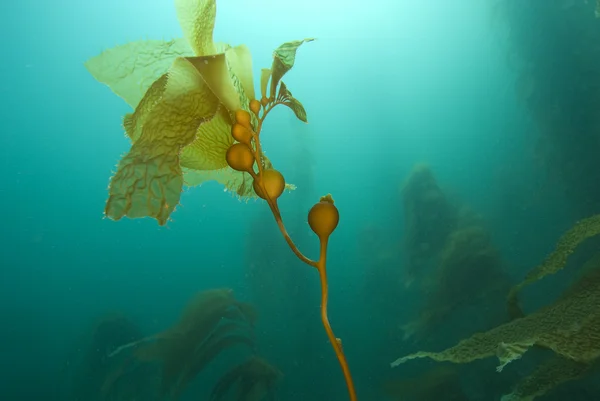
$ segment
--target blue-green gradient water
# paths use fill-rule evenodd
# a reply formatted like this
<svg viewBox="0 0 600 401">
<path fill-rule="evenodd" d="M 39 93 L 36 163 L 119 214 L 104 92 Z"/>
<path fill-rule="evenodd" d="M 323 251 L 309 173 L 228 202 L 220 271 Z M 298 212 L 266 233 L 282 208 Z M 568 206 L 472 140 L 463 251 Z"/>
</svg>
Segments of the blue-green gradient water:
<svg viewBox="0 0 600 401">
<path fill-rule="evenodd" d="M 399 356 L 421 349 L 441 349 L 488 327 L 484 324 L 487 307 L 454 315 L 450 329 L 442 324 L 435 341 L 403 340 L 401 327 L 418 317 L 418 307 L 426 294 L 406 282 L 403 244 L 407 232 L 401 189 L 415 164 L 427 163 L 445 193 L 482 217 L 512 281 L 518 282 L 553 249 L 557 240 L 577 219 L 600 212 L 600 208 L 580 209 L 557 172 L 563 169 L 557 160 L 541 162 L 540 118 L 523 100 L 523 91 L 580 75 L 561 70 L 558 56 L 547 57 L 562 39 L 570 50 L 576 39 L 560 37 L 561 32 L 586 29 L 591 39 L 578 49 L 589 69 L 590 99 L 598 94 L 600 22 L 593 18 L 593 5 L 575 1 L 522 1 L 529 5 L 520 9 L 511 1 L 374 0 L 218 1 L 215 41 L 250 47 L 257 89 L 261 68 L 270 68 L 273 50 L 283 42 L 310 37 L 318 39 L 299 48 L 294 67 L 283 80 L 307 110 L 309 124 L 300 123 L 289 109 L 278 106 L 267 119 L 261 137 L 269 159 L 297 189 L 278 199 L 284 222 L 300 249 L 312 258 L 318 257 L 318 241 L 306 222 L 307 211 L 321 196 L 331 193 L 340 212 L 340 224 L 329 242 L 328 267 L 330 296 L 329 317 L 349 361 L 360 400 L 387 400 L 382 383 L 436 366 L 430 360 L 392 370 L 388 364 Z M 259 315 L 255 333 L 259 354 L 285 374 L 277 389 L 281 400 L 347 400 L 347 392 L 340 368 L 320 322 L 318 273 L 296 259 L 282 238 L 265 201 L 241 202 L 214 182 L 183 190 L 180 205 L 164 228 L 150 218 L 112 221 L 103 217 L 108 184 L 122 155 L 131 148 L 120 121 L 131 108 L 85 69 L 84 62 L 104 50 L 135 40 L 176 38 L 182 35 L 172 1 L 108 0 L 100 2 L 23 0 L 2 4 L 2 95 L 0 99 L 0 212 L 0 400 L 77 400 L 70 392 L 72 372 L 87 346 L 92 327 L 105 315 L 119 312 L 133 321 L 146 336 L 163 331 L 176 322 L 184 306 L 198 291 L 223 287 L 233 288 L 237 298 L 255 305 Z M 491 400 L 509 391 L 534 363 L 525 361 L 499 378 L 490 359 L 471 367 L 461 365 L 461 384 L 469 400 Z M 555 299 L 571 272 L 549 278 L 526 294 L 528 311 Z M 600 392 L 590 380 L 565 384 L 540 400 L 597 400 Z M 227 358 L 204 371 L 182 399 L 206 400 Z M 538 38 L 540 25 L 548 35 L 534 54 L 517 45 L 529 32 Z M 386 261 L 386 268 L 397 273 L 391 281 L 376 275 L 375 262 L 385 251 L 396 255 Z M 577 85 L 568 80 L 563 96 L 574 95 L 573 109 L 598 105 L 568 91 Z M 547 69 L 523 79 L 523 71 L 537 61 Z M 579 140 L 577 134 L 564 131 L 574 139 L 548 145 L 559 149 Z M 547 7 L 564 12 L 563 27 Z M 572 163 L 595 158 L 578 153 Z M 445 341 L 445 330 L 454 331 Z"/>
</svg>

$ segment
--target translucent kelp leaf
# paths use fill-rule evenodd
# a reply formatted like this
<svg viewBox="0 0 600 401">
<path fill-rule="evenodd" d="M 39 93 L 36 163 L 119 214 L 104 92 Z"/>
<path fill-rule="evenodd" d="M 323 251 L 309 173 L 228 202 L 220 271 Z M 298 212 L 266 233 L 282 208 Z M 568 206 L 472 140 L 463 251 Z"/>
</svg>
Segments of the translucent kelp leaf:
<svg viewBox="0 0 600 401">
<path fill-rule="evenodd" d="M 195 56 L 200 56 L 211 55 L 216 53 L 213 41 L 213 33 L 215 24 L 216 12 L 216 0 L 175 0 L 175 6 L 178 20 L 184 35 L 189 45 L 193 49 Z"/>
<path fill-rule="evenodd" d="M 228 64 L 239 80 L 246 96 L 250 100 L 255 100 L 255 93 L 252 68 L 252 59 L 250 51 L 246 45 L 239 45 L 226 51 L 225 53 Z"/>
<path fill-rule="evenodd" d="M 183 180 L 179 155 L 182 149 L 194 141 L 199 125 L 213 118 L 219 107 L 219 100 L 212 92 L 194 66 L 184 58 L 177 58 L 170 70 L 162 97 L 142 121 L 142 131 L 139 139 L 135 141 L 129 153 L 120 161 L 117 172 L 112 178 L 109 188 L 109 196 L 104 213 L 111 219 L 118 220 L 124 216 L 132 218 L 150 216 L 158 220 L 163 226 L 179 201 Z"/>
<path fill-rule="evenodd" d="M 238 91 L 232 82 L 229 70 L 226 61 L 225 54 L 221 53 L 219 54 L 203 57 L 191 57 L 187 60 L 193 64 L 200 73 L 209 87 L 213 92 L 225 106 L 228 110 L 233 111 L 241 109 Z"/>
<path fill-rule="evenodd" d="M 209 181 L 215 181 L 224 186 L 227 191 L 236 194 L 241 198 L 255 198 L 256 196 L 253 189 L 253 178 L 247 173 L 241 172 L 231 169 L 228 165 L 227 167 L 217 170 L 208 170 L 202 171 L 198 170 L 184 169 L 184 181 L 186 186 L 197 186 Z"/>
<path fill-rule="evenodd" d="M 161 100 L 164 92 L 167 81 L 167 74 L 165 73 L 151 85 L 144 96 L 135 109 L 134 113 L 129 113 L 124 116 L 123 121 L 123 126 L 128 137 L 134 142 L 141 136 L 143 123 L 156 104 Z"/>
<path fill-rule="evenodd" d="M 197 186 L 209 181 L 215 181 L 224 186 L 226 191 L 236 195 L 238 198 L 247 200 L 257 198 L 257 196 L 253 188 L 253 179 L 248 173 L 235 171 L 228 166 L 218 170 L 207 170 L 203 171 L 187 169 L 183 170 L 185 185 L 190 187 Z M 286 183 L 285 189 L 289 191 L 295 190 L 296 186 L 290 183 Z"/>
<path fill-rule="evenodd" d="M 271 78 L 271 85 L 270 89 L 271 93 L 271 98 L 275 96 L 278 83 L 282 78 L 293 66 L 295 62 L 296 51 L 303 43 L 315 40 L 314 38 L 309 38 L 307 39 L 287 42 L 278 47 L 274 52 L 273 56 L 274 58 L 271 70 L 272 71 Z"/>
<path fill-rule="evenodd" d="M 213 119 L 201 125 L 198 130 L 196 138 L 191 144 L 184 148 L 180 155 L 182 167 L 198 170 L 216 170 L 221 169 L 227 166 L 225 155 L 229 148 L 234 142 L 231 132 L 232 121 L 227 110 L 223 106 Z"/>
<path fill-rule="evenodd" d="M 261 72 L 261 92 L 262 98 L 266 98 L 267 96 L 267 88 L 271 74 L 271 70 L 269 69 L 262 69 Z"/>
<path fill-rule="evenodd" d="M 166 42 L 158 40 L 143 40 L 130 43 L 106 50 L 99 55 L 92 58 L 85 62 L 85 67 L 96 80 L 109 86 L 112 91 L 126 101 L 131 107 L 135 108 L 153 83 L 160 77 L 167 72 L 177 57 L 192 56 L 192 51 L 185 39 L 177 39 Z"/>
<path fill-rule="evenodd" d="M 298 119 L 306 123 L 307 121 L 307 115 L 305 110 L 302 104 L 297 99 L 293 97 L 291 92 L 287 88 L 283 81 L 281 81 L 280 87 L 277 99 L 280 103 L 285 105 L 291 109 L 294 113 Z"/>
</svg>

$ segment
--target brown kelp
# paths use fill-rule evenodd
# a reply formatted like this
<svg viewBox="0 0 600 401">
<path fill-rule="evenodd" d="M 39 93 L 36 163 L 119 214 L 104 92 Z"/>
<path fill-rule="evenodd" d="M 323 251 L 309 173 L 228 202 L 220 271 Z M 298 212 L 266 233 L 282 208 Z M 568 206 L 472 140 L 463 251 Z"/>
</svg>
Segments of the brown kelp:
<svg viewBox="0 0 600 401">
<path fill-rule="evenodd" d="M 140 41 L 106 51 L 85 63 L 88 69 L 97 80 L 106 84 L 125 100 L 135 111 L 124 118 L 123 125 L 132 143 L 131 150 L 120 160 L 116 173 L 111 179 L 105 213 L 110 219 L 153 217 L 161 225 L 165 225 L 179 203 L 183 185 L 193 186 L 209 180 L 217 180 L 241 198 L 261 198 L 266 202 L 284 239 L 298 259 L 318 272 L 321 289 L 321 321 L 342 370 L 351 401 L 357 400 L 349 366 L 339 338 L 335 335 L 328 318 L 328 299 L 327 252 L 329 239 L 339 223 L 339 212 L 330 193 L 320 198 L 308 212 L 307 222 L 320 241 L 318 260 L 311 260 L 300 251 L 286 230 L 277 201 L 286 189 L 293 188 L 267 158 L 261 141 L 265 119 L 276 106 L 285 106 L 301 121 L 308 122 L 307 111 L 282 79 L 294 66 L 298 49 L 305 43 L 312 42 L 314 37 L 286 42 L 274 50 L 271 68 L 261 69 L 259 98 L 255 93 L 251 54 L 248 47 L 214 43 L 213 37 L 216 15 L 216 0 L 175 0 L 175 8 L 185 38 L 168 42 L 160 41 Z"/>
<path fill-rule="evenodd" d="M 276 401 L 276 395 L 275 391 L 277 382 L 281 379 L 282 373 L 266 361 L 260 358 L 254 356 L 235 366 L 222 376 L 214 387 L 210 399 L 212 401 L 224 401 L 233 395 L 237 401 Z"/>
<path fill-rule="evenodd" d="M 223 288 L 204 291 L 196 295 L 185 309 L 178 322 L 163 332 L 123 346 L 113 352 L 109 357 L 114 357 L 128 349 L 133 349 L 135 360 L 145 362 L 158 362 L 160 366 L 160 395 L 177 399 L 192 380 L 212 361 L 224 350 L 237 345 L 242 345 L 254 351 L 254 335 L 252 329 L 257 315 L 250 305 L 237 301 L 232 290 Z"/>
<path fill-rule="evenodd" d="M 546 392 L 556 384 L 576 378 L 585 373 L 589 366 L 595 364 L 600 356 L 600 265 L 593 268 L 588 266 L 580 276 L 555 302 L 528 315 L 521 317 L 482 333 L 478 333 L 441 352 L 419 352 L 399 358 L 392 363 L 392 368 L 415 358 L 429 358 L 439 361 L 447 361 L 457 363 L 465 363 L 480 359 L 496 356 L 500 362 L 497 371 L 501 372 L 507 364 L 520 358 L 530 347 L 539 346 L 552 350 L 558 359 L 548 361 L 515 389 L 512 395 L 506 396 L 511 400 L 530 400 Z M 562 268 L 566 263 L 567 258 L 581 242 L 591 235 L 600 221 L 599 216 L 593 216 L 578 223 L 561 238 L 556 249 L 541 265 L 530 272 L 524 282 L 516 286 L 511 295 L 524 285 Z M 564 358 L 570 362 L 563 363 Z M 536 379 L 538 384 L 532 384 Z"/>
</svg>

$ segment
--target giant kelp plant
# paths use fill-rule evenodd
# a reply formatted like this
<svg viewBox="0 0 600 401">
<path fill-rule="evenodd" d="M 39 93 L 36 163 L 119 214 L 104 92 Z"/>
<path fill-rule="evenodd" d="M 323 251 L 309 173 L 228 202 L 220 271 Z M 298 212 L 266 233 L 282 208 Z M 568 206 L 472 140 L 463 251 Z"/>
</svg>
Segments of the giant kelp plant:
<svg viewBox="0 0 600 401">
<path fill-rule="evenodd" d="M 281 373 L 267 362 L 257 356 L 254 329 L 256 313 L 251 305 L 237 300 L 229 288 L 207 290 L 199 293 L 191 300 L 176 323 L 162 332 L 121 345 L 115 349 L 102 349 L 103 359 L 112 367 L 111 371 L 103 376 L 99 401 L 122 401 L 138 398 L 162 400 L 166 399 L 173 400 L 179 399 L 195 378 L 206 369 L 209 364 L 226 351 L 241 346 L 247 356 L 245 361 L 233 368 L 219 379 L 213 390 L 213 400 L 219 400 L 232 389 L 240 386 L 243 391 L 239 399 L 247 401 L 257 401 L 274 397 L 276 385 L 281 377 Z M 146 373 L 143 377 L 140 372 Z"/>
<path fill-rule="evenodd" d="M 211 401 L 217 401 L 226 400 L 227 395 L 232 393 L 237 396 L 237 400 L 242 401 L 259 401 L 265 399 L 272 401 L 276 401 L 275 385 L 282 375 L 279 371 L 263 359 L 254 356 L 242 363 L 234 367 L 221 378 L 215 386 L 211 395 Z"/>
<path fill-rule="evenodd" d="M 86 67 L 97 80 L 106 84 L 133 108 L 134 112 L 126 115 L 123 121 L 125 132 L 132 142 L 131 150 L 120 160 L 116 174 L 111 179 L 105 213 L 111 219 L 118 220 L 125 216 L 132 218 L 150 216 L 164 226 L 179 202 L 183 185 L 196 185 L 208 180 L 217 180 L 242 198 L 260 197 L 267 202 L 287 243 L 298 258 L 318 271 L 321 283 L 321 318 L 328 337 L 342 368 L 351 400 L 356 399 L 353 382 L 340 339 L 335 336 L 327 317 L 328 292 L 326 262 L 328 239 L 339 223 L 339 214 L 330 195 L 323 197 L 308 213 L 308 223 L 320 240 L 320 255 L 318 261 L 311 260 L 300 252 L 285 229 L 277 202 L 287 185 L 282 174 L 274 168 L 263 152 L 260 136 L 267 115 L 278 105 L 288 106 L 301 121 L 307 122 L 307 112 L 282 81 L 283 76 L 293 67 L 297 49 L 309 39 L 285 43 L 275 50 L 271 69 L 262 69 L 260 84 L 261 96 L 258 100 L 255 95 L 250 52 L 247 47 L 215 43 L 212 38 L 216 15 L 216 0 L 175 0 L 176 11 L 185 38 L 171 41 L 143 41 L 131 43 L 106 51 L 86 62 Z"/>
<path fill-rule="evenodd" d="M 123 400 L 136 395 L 152 401 L 152 388 L 151 384 L 157 372 L 150 366 L 129 365 L 125 367 L 118 358 L 109 358 L 108 355 L 126 344 L 140 340 L 143 336 L 140 328 L 127 317 L 120 314 L 112 314 L 101 317 L 93 326 L 83 342 L 77 344 L 78 356 L 69 361 L 67 372 L 67 393 L 63 396 L 68 399 L 96 401 Z M 125 370 L 127 373 L 127 380 L 119 380 Z"/>
<path fill-rule="evenodd" d="M 402 195 L 406 235 L 404 248 L 407 254 L 407 269 L 409 282 L 422 275 L 425 270 L 430 270 L 436 263 L 435 257 L 442 249 L 449 234 L 456 226 L 458 212 L 456 206 L 451 203 L 440 187 L 430 167 L 425 164 L 417 164 L 409 175 L 402 189 Z"/>
<path fill-rule="evenodd" d="M 599 361 L 600 353 L 600 285 L 600 265 L 586 267 L 583 273 L 554 303 L 530 314 L 513 320 L 486 332 L 476 334 L 441 352 L 419 352 L 399 358 L 391 364 L 393 367 L 417 358 L 429 358 L 439 361 L 447 361 L 457 363 L 465 363 L 480 359 L 496 356 L 500 362 L 497 371 L 501 371 L 507 364 L 520 358 L 530 347 L 537 346 L 553 350 L 556 356 L 539 366 L 533 374 L 515 387 L 512 393 L 504 397 L 504 401 L 531 400 L 545 393 L 558 384 L 581 376 Z M 600 214 L 578 222 L 575 226 L 561 237 L 554 252 L 528 274 L 525 280 L 512 289 L 509 296 L 509 303 L 514 304 L 517 293 L 523 286 L 562 269 L 577 246 L 590 237 L 600 234 Z M 600 259 L 594 258 L 597 263 Z"/>
<path fill-rule="evenodd" d="M 510 288 L 510 281 L 498 252 L 493 243 L 490 232 L 480 223 L 461 225 L 449 235 L 445 245 L 441 253 L 438 265 L 422 286 L 426 303 L 418 310 L 418 319 L 404 326 L 405 332 L 405 337 L 416 335 L 420 337 L 435 333 L 437 328 L 456 311 L 463 313 L 466 307 L 480 305 L 488 307 L 496 300 L 501 302 L 506 293 Z M 498 323 L 498 316 L 488 316 L 494 323 Z M 485 323 L 486 319 L 478 319 L 481 323 Z M 484 326 L 478 329 L 488 328 Z"/>
<path fill-rule="evenodd" d="M 480 217 L 459 202 L 451 202 L 439 185 L 432 169 L 428 165 L 420 164 L 413 168 L 402 190 L 405 218 L 406 239 L 404 248 L 409 256 L 408 261 L 409 276 L 419 279 L 419 288 L 424 295 L 424 305 L 417 310 L 418 318 L 402 327 L 405 338 L 416 336 L 422 338 L 427 337 L 455 311 L 479 303 L 488 305 L 494 301 L 493 295 L 498 295 L 497 300 L 502 299 L 511 286 L 499 253 L 494 244 L 491 234 Z"/>
</svg>

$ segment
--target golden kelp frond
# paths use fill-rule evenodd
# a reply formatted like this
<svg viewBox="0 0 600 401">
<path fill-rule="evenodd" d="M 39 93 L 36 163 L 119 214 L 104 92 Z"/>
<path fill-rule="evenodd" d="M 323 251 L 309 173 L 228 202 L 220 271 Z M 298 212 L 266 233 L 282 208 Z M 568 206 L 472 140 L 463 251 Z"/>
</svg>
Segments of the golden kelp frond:
<svg viewBox="0 0 600 401">
<path fill-rule="evenodd" d="M 242 108 L 242 104 L 240 103 L 239 92 L 241 89 L 234 85 L 232 74 L 227 63 L 226 56 L 227 52 L 208 56 L 191 57 L 187 59 L 193 64 L 202 76 L 208 86 L 223 105 L 232 113 Z"/>
<path fill-rule="evenodd" d="M 275 102 L 272 104 L 282 104 L 290 108 L 300 121 L 307 122 L 307 114 L 305 109 L 301 102 L 293 96 L 285 84 L 281 80 L 285 74 L 293 68 L 297 50 L 304 43 L 314 41 L 314 37 L 306 39 L 287 42 L 279 46 L 273 53 L 273 61 L 271 69 L 261 69 L 261 100 L 265 105 L 269 102 Z M 267 96 L 267 87 L 270 80 L 270 90 Z"/>
<path fill-rule="evenodd" d="M 558 354 L 582 362 L 589 362 L 597 358 L 600 353 L 600 336 L 597 325 L 600 321 L 600 270 L 594 270 L 576 283 L 578 290 L 569 293 L 551 305 L 524 317 L 510 322 L 483 333 L 478 333 L 460 342 L 455 346 L 440 352 L 418 352 L 398 359 L 390 365 L 394 367 L 411 359 L 430 358 L 439 361 L 448 361 L 456 363 L 465 363 L 496 355 L 500 362 L 499 371 L 507 364 L 520 357 L 532 346 L 536 344 L 551 349 Z"/>
<path fill-rule="evenodd" d="M 194 56 L 193 52 L 185 39 L 176 39 L 167 42 L 159 40 L 144 40 L 133 42 L 107 50 L 85 62 L 85 67 L 96 80 L 106 85 L 117 95 L 126 101 L 134 110 L 147 91 L 162 75 L 166 74 L 176 58 Z"/>
<path fill-rule="evenodd" d="M 532 374 L 521 380 L 513 390 L 513 392 L 502 397 L 500 401 L 531 401 L 547 393 L 562 383 L 580 378 L 589 371 L 591 364 L 579 362 L 559 356 L 552 356 L 551 358 L 540 365 Z"/>
<path fill-rule="evenodd" d="M 600 234 L 600 214 L 582 220 L 578 222 L 560 238 L 554 250 L 542 263 L 527 274 L 524 280 L 512 289 L 508 297 L 509 303 L 514 302 L 519 291 L 524 287 L 548 275 L 556 273 L 566 265 L 568 258 L 582 242 L 589 238 Z"/>
<path fill-rule="evenodd" d="M 461 401 L 469 401 L 461 388 L 460 377 L 455 367 L 439 365 L 416 377 L 408 379 L 394 379 L 386 381 L 383 386 L 384 393 L 393 400 L 430 401 L 446 400 Z"/>
<path fill-rule="evenodd" d="M 228 166 L 218 170 L 206 170 L 204 171 L 188 169 L 184 169 L 184 184 L 191 187 L 194 186 L 201 185 L 206 182 L 215 181 L 224 186 L 226 191 L 235 194 L 238 198 L 246 199 L 257 198 L 253 188 L 253 180 L 249 174 L 244 172 L 239 172 Z"/>
<path fill-rule="evenodd" d="M 167 84 L 168 75 L 165 73 L 150 86 L 135 109 L 133 113 L 126 114 L 123 119 L 123 126 L 127 135 L 132 142 L 136 142 L 140 137 L 142 133 L 143 124 L 152 110 L 161 100 Z"/>
<path fill-rule="evenodd" d="M 253 355 L 249 360 L 236 366 L 222 376 L 214 387 L 209 401 L 219 401 L 227 399 L 228 395 L 233 394 L 237 395 L 237 401 L 250 401 L 275 400 L 276 385 L 282 376 L 282 373 L 266 361 Z"/>
<path fill-rule="evenodd" d="M 227 60 L 229 68 L 231 69 L 234 75 L 238 78 L 246 98 L 250 101 L 255 99 L 255 91 L 253 77 L 251 52 L 246 45 L 240 45 L 226 50 Z"/>
<path fill-rule="evenodd" d="M 183 58 L 179 58 L 174 63 L 168 74 L 164 92 L 158 102 L 142 123 L 142 132 L 138 140 L 133 145 L 129 153 L 120 161 L 117 172 L 113 177 L 109 189 L 109 196 L 104 213 L 113 220 L 120 220 L 124 215 L 132 218 L 150 216 L 155 218 L 161 225 L 165 224 L 169 216 L 179 202 L 183 181 L 179 155 L 182 149 L 193 141 L 200 124 L 213 118 L 218 109 L 219 102 L 193 65 Z"/>
<path fill-rule="evenodd" d="M 299 100 L 295 98 L 284 83 L 285 82 L 281 81 L 280 86 L 279 92 L 277 98 L 277 102 L 287 106 L 292 110 L 297 118 L 301 121 L 306 123 L 308 122 L 306 110 Z"/>
<path fill-rule="evenodd" d="M 224 155 L 234 142 L 231 133 L 233 113 L 240 110 L 250 111 L 249 102 L 255 98 L 251 53 L 245 45 L 233 46 L 213 41 L 216 12 L 216 0 L 175 0 L 177 16 L 185 38 L 169 42 L 159 41 L 140 41 L 108 50 L 86 62 L 86 67 L 97 80 L 106 84 L 117 94 L 125 99 L 136 110 L 124 117 L 123 124 L 126 133 L 133 143 L 131 150 L 119 163 L 117 172 L 111 180 L 105 214 L 110 219 L 153 217 L 163 226 L 178 204 L 186 172 L 185 185 L 198 185 L 209 180 L 216 180 L 241 198 L 254 198 L 255 194 L 247 173 L 229 168 Z M 297 47 L 310 39 L 283 44 L 274 52 L 274 85 L 293 67 Z M 290 107 L 301 120 L 306 121 L 306 112 L 301 104 L 286 90 L 279 102 Z M 195 68 L 195 76 L 192 80 L 192 68 L 184 67 L 182 59 Z M 257 124 L 257 115 L 250 113 L 253 126 Z M 182 69 L 187 69 L 187 80 L 174 78 L 185 75 Z"/>
<path fill-rule="evenodd" d="M 226 108 L 222 107 L 213 119 L 200 126 L 197 133 L 196 138 L 193 142 L 182 150 L 181 155 L 181 166 L 187 168 L 195 170 L 217 170 L 222 169 L 228 166 L 226 161 L 225 154 L 234 141 L 231 135 L 231 129 L 232 121 Z"/>
<path fill-rule="evenodd" d="M 175 6 L 177 17 L 185 38 L 190 46 L 193 50 L 196 56 L 200 56 L 211 55 L 216 53 L 213 41 L 213 34 L 216 17 L 216 0 L 175 0 Z"/>
<path fill-rule="evenodd" d="M 275 98 L 278 83 L 288 71 L 293 67 L 297 50 L 303 43 L 315 40 L 314 38 L 308 38 L 306 39 L 293 41 L 282 44 L 274 51 L 272 68 L 270 69 L 271 73 L 270 97 Z"/>
<path fill-rule="evenodd" d="M 184 179 L 184 184 L 189 187 L 203 184 L 209 181 L 215 181 L 223 185 L 227 191 L 233 194 L 237 197 L 246 200 L 258 198 L 253 188 L 253 178 L 247 173 L 234 170 L 228 166 L 218 170 L 204 170 L 204 171 L 189 169 L 183 169 Z M 263 155 L 264 165 L 265 169 L 274 168 L 267 157 Z M 291 191 L 296 189 L 296 185 L 286 182 L 284 190 Z"/>
</svg>

